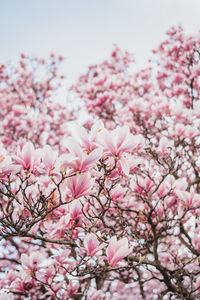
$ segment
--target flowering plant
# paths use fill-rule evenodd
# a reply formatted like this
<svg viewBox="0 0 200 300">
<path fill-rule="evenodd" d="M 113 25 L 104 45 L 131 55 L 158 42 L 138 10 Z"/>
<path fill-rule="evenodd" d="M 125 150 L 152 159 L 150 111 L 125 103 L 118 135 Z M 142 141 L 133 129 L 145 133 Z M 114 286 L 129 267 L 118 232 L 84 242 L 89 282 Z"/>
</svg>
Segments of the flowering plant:
<svg viewBox="0 0 200 300">
<path fill-rule="evenodd" d="M 0 102 L 2 103 L 0 133 L 0 234 L 1 240 L 0 273 L 0 299 L 85 299 L 89 300 L 128 299 L 199 299 L 200 285 L 200 124 L 199 94 L 200 90 L 200 36 L 187 36 L 181 28 L 172 28 L 168 33 L 167 39 L 154 52 L 158 60 L 150 62 L 150 66 L 134 74 L 130 74 L 129 67 L 133 61 L 132 56 L 116 47 L 112 53 L 111 58 L 98 65 L 91 66 L 86 74 L 81 76 L 72 89 L 82 101 L 88 111 L 88 121 L 81 125 L 76 121 L 75 131 L 70 133 L 67 127 L 68 122 L 76 118 L 76 112 L 69 112 L 61 105 L 53 104 L 53 91 L 59 78 L 57 65 L 62 59 L 52 55 L 49 62 L 34 58 L 31 62 L 28 57 L 22 55 L 18 69 L 9 72 L 8 67 L 3 64 L 0 68 Z M 40 81 L 33 70 L 41 67 L 48 70 L 46 79 Z M 33 63 L 37 68 L 30 69 Z"/>
</svg>

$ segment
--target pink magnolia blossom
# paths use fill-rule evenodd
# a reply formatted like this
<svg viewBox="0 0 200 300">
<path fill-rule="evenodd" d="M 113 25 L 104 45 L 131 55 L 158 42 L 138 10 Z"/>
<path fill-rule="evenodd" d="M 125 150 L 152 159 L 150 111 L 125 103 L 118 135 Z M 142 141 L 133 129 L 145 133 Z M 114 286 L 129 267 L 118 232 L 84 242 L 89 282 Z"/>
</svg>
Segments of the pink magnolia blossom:
<svg viewBox="0 0 200 300">
<path fill-rule="evenodd" d="M 68 227 L 71 228 L 72 228 L 83 225 L 82 224 L 83 216 L 82 208 L 83 208 L 81 203 L 80 200 L 76 199 L 69 203 L 67 209 L 69 213 L 70 218 L 69 220 Z"/>
<path fill-rule="evenodd" d="M 120 186 L 118 185 L 116 185 L 111 191 L 110 193 L 113 201 L 115 202 L 119 202 L 123 201 L 123 199 L 125 195 L 126 190 Z"/>
<path fill-rule="evenodd" d="M 20 150 L 20 146 L 18 146 L 16 156 L 13 157 L 17 164 L 21 165 L 23 169 L 32 172 L 38 163 L 40 157 L 39 154 L 39 150 L 36 150 L 31 142 L 26 142 Z"/>
<path fill-rule="evenodd" d="M 173 146 L 174 143 L 165 137 L 162 137 L 160 140 L 158 149 L 157 150 L 159 154 L 164 155 L 168 154 L 170 150 Z"/>
<path fill-rule="evenodd" d="M 90 174 L 88 171 L 87 173 L 79 174 L 71 177 L 67 179 L 67 183 L 66 184 L 68 189 L 70 193 L 70 197 L 75 198 L 77 198 L 76 199 L 90 194 L 94 184 L 94 179 L 92 179 Z"/>
<path fill-rule="evenodd" d="M 67 209 L 70 214 L 73 218 L 74 219 L 76 219 L 81 213 L 82 215 L 81 209 L 82 211 L 82 206 L 80 200 L 74 199 L 76 200 L 73 200 L 70 204 L 69 202 L 68 207 Z"/>
<path fill-rule="evenodd" d="M 167 38 L 154 52 L 155 58 L 153 62 L 149 61 L 149 66 L 137 72 L 131 67 L 132 57 L 128 52 L 123 52 L 116 46 L 109 59 L 89 67 L 87 73 L 81 76 L 77 84 L 72 87 L 79 98 L 86 117 L 83 127 L 76 125 L 78 139 L 75 132 L 69 132 L 71 121 L 78 121 L 78 109 L 69 112 L 53 99 L 61 79 L 56 66 L 63 59 L 51 54 L 49 62 L 22 54 L 16 67 L 0 64 L 0 204 L 0 247 L 1 251 L 0 264 L 0 294 L 13 293 L 13 298 L 42 299 L 63 299 L 73 298 L 130 300 L 135 299 L 199 299 L 200 281 L 199 277 L 200 253 L 200 112 L 200 35 L 185 35 L 181 28 L 171 28 L 167 34 Z"/>
<path fill-rule="evenodd" d="M 7 176 L 13 173 L 14 174 L 18 172 L 19 170 L 19 168 L 11 162 L 13 161 L 11 159 L 9 156 L 1 156 L 0 161 L 0 179 L 6 179 Z"/>
<path fill-rule="evenodd" d="M 41 268 L 41 264 L 44 262 L 45 258 L 43 254 L 41 253 L 35 252 L 31 252 L 31 254 L 30 255 L 24 254 L 21 255 L 21 261 L 23 266 L 29 270 L 34 272 L 35 271 Z"/>
<path fill-rule="evenodd" d="M 131 134 L 128 126 L 124 126 L 122 127 L 118 127 L 110 133 L 105 128 L 100 131 L 99 130 L 98 139 L 99 143 L 103 146 L 105 150 L 114 155 L 120 157 L 122 153 L 129 152 L 133 150 L 136 146 L 137 142 L 136 137 L 135 137 Z"/>
<path fill-rule="evenodd" d="M 22 268 L 22 270 L 18 273 L 18 277 L 12 282 L 11 286 L 11 290 L 15 292 L 23 293 L 27 293 L 25 292 L 29 291 L 35 287 L 35 281 L 33 277 L 29 275 L 27 271 L 25 273 Z"/>
<path fill-rule="evenodd" d="M 97 138 L 98 143 L 103 147 L 104 151 L 104 155 L 105 157 L 109 156 L 113 156 L 114 158 L 118 160 L 118 164 L 119 170 L 121 169 L 125 176 L 129 174 L 129 166 L 127 162 L 126 161 L 125 154 L 131 152 L 138 150 L 143 146 L 143 139 L 141 135 L 133 136 L 130 132 L 130 130 L 128 126 L 119 127 L 119 125 L 116 129 L 109 133 L 107 129 L 105 129 L 105 128 L 99 131 Z"/>
<path fill-rule="evenodd" d="M 97 140 L 98 133 L 104 128 L 104 125 L 102 121 L 100 120 L 96 122 L 95 122 L 91 129 L 89 133 L 87 133 L 86 129 L 78 124 L 76 126 L 76 131 L 79 137 L 81 145 L 82 145 L 85 150 L 89 153 L 94 150 L 97 146 L 96 144 Z"/>
<path fill-rule="evenodd" d="M 58 157 L 58 153 L 57 151 L 53 151 L 51 147 L 48 145 L 44 145 L 46 146 L 42 149 L 41 153 L 41 157 L 43 162 L 48 175 L 54 170 Z"/>
<path fill-rule="evenodd" d="M 67 148 L 69 149 L 70 153 L 66 158 L 67 160 L 65 164 L 73 170 L 73 172 L 75 171 L 83 172 L 87 171 L 92 168 L 97 161 L 101 158 L 102 154 L 102 150 L 99 148 L 97 148 L 93 150 L 88 154 L 85 153 L 76 140 L 71 137 L 70 136 L 67 140 Z"/>
<path fill-rule="evenodd" d="M 54 223 L 49 226 L 46 227 L 48 227 L 48 231 L 50 231 L 50 236 L 54 237 L 56 239 L 63 238 L 66 232 L 66 229 L 69 228 L 70 216 L 70 214 L 68 214 L 63 216 L 62 216 L 56 224 L 54 224 Z"/>
<path fill-rule="evenodd" d="M 79 294 L 78 292 L 79 284 L 78 282 L 74 282 L 70 281 L 68 286 L 67 287 L 68 297 L 73 297 L 73 295 L 77 295 Z"/>
<path fill-rule="evenodd" d="M 91 257 L 95 255 L 98 252 L 103 249 L 106 245 L 106 243 L 102 243 L 101 245 L 95 234 L 94 233 L 90 233 L 89 235 L 88 233 L 84 239 L 84 246 L 87 251 L 87 256 L 91 256 Z"/>
<path fill-rule="evenodd" d="M 73 229 L 73 230 L 78 227 L 81 227 L 83 218 L 82 206 L 81 202 L 77 199 L 74 200 L 68 204 L 66 210 L 64 210 L 63 214 L 56 222 L 52 222 L 52 220 L 49 220 L 49 221 L 45 223 L 45 227 L 48 232 L 49 232 L 49 236 L 54 238 L 56 239 L 63 238 L 67 236 L 69 230 Z M 66 257 L 67 251 L 64 253 L 64 257 Z"/>
<path fill-rule="evenodd" d="M 40 269 L 38 273 L 37 274 L 37 278 L 43 282 L 47 284 L 51 284 L 52 280 L 52 279 L 55 275 L 56 271 L 54 267 L 52 266 L 54 265 L 50 265 L 50 266 L 47 267 L 49 268 Z"/>
<path fill-rule="evenodd" d="M 113 236 L 110 240 L 106 253 L 108 258 L 109 265 L 113 267 L 116 266 L 117 263 L 125 257 L 131 254 L 132 250 L 131 248 L 128 248 L 128 240 L 127 238 L 123 238 L 119 240 L 117 240 L 116 236 Z"/>
</svg>

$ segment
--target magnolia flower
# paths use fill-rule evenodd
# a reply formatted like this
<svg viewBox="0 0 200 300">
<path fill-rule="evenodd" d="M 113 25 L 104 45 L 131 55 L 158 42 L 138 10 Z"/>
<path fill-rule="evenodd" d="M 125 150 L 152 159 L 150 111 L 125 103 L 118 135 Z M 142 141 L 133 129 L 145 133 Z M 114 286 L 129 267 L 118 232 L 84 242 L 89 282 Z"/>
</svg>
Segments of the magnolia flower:
<svg viewBox="0 0 200 300">
<path fill-rule="evenodd" d="M 195 246 L 195 247 L 199 252 L 200 250 L 200 238 L 198 232 L 196 233 L 195 231 L 194 236 L 192 239 L 193 243 Z"/>
<path fill-rule="evenodd" d="M 71 197 L 76 199 L 90 194 L 92 188 L 94 183 L 94 181 L 91 177 L 90 173 L 89 172 L 78 175 L 74 176 L 73 176 L 67 179 L 67 188 L 69 189 Z"/>
<path fill-rule="evenodd" d="M 84 240 L 84 246 L 87 251 L 87 256 L 93 257 L 91 256 L 93 256 L 98 252 L 103 249 L 106 245 L 106 243 L 102 243 L 100 246 L 100 243 L 97 238 L 95 234 L 93 233 L 89 233 L 91 234 L 87 234 Z"/>
<path fill-rule="evenodd" d="M 39 156 L 39 150 L 36 150 L 31 142 L 27 142 L 23 145 L 22 150 L 19 145 L 17 149 L 17 155 L 16 155 L 13 157 L 17 164 L 21 165 L 24 168 L 22 169 L 28 170 L 31 172 L 38 163 L 40 157 Z"/>
<path fill-rule="evenodd" d="M 107 132 L 109 131 L 105 128 L 100 131 L 99 132 L 98 137 L 98 141 L 103 147 L 105 151 L 109 154 L 114 155 L 120 158 L 122 154 L 126 152 L 130 152 L 141 147 L 143 143 L 143 140 L 141 135 L 133 136 L 130 132 L 130 131 L 129 127 L 125 125 L 126 126 L 120 127 L 118 126 L 116 129 L 111 132 Z"/>
<path fill-rule="evenodd" d="M 104 151 L 104 156 L 108 156 L 113 157 L 118 160 L 118 166 L 126 176 L 129 174 L 129 166 L 126 160 L 125 154 L 138 150 L 142 147 L 143 143 L 144 143 L 143 138 L 141 135 L 133 136 L 130 132 L 130 130 L 128 126 L 119 127 L 119 125 L 116 129 L 111 132 L 104 128 L 103 129 L 99 131 L 97 138 L 98 143 L 103 147 Z"/>
<path fill-rule="evenodd" d="M 181 203 L 184 207 L 192 207 L 192 206 L 194 207 L 196 202 L 198 201 L 199 204 L 199 198 L 200 198 L 198 194 L 196 194 L 193 192 L 189 192 L 181 190 L 176 190 L 175 192 L 179 199 L 180 199 Z"/>
<path fill-rule="evenodd" d="M 110 240 L 106 253 L 108 258 L 109 265 L 113 267 L 116 266 L 117 263 L 125 257 L 129 255 L 132 251 L 132 249 L 130 248 L 128 248 L 128 239 L 126 238 L 122 238 L 122 239 L 117 241 L 117 240 L 116 236 L 113 236 Z"/>
<path fill-rule="evenodd" d="M 13 165 L 10 157 L 8 156 L 4 157 L 6 156 L 1 156 L 0 159 L 0 179 L 5 179 L 7 175 L 11 174 L 12 173 L 16 174 L 19 170 L 19 167 L 15 165 Z"/>
<path fill-rule="evenodd" d="M 60 254 L 59 252 L 59 255 L 54 256 L 55 260 L 59 263 L 63 265 L 66 264 L 68 264 L 68 259 L 71 252 L 69 249 L 65 249 L 67 250 L 63 250 Z"/>
<path fill-rule="evenodd" d="M 165 155 L 169 153 L 169 149 L 173 147 L 174 146 L 174 142 L 165 137 L 162 137 L 160 140 L 159 145 L 157 151 L 160 155 Z"/>
<path fill-rule="evenodd" d="M 72 220 L 76 220 L 77 223 L 78 221 L 78 220 L 82 215 L 82 206 L 80 201 L 78 200 L 74 200 L 74 201 L 68 204 L 68 209 L 67 209 L 70 215 Z"/>
<path fill-rule="evenodd" d="M 31 252 L 31 254 L 30 255 L 24 254 L 21 255 L 21 262 L 23 266 L 31 271 L 35 271 L 41 268 L 41 264 L 44 262 L 45 258 L 43 254 L 35 251 L 36 252 Z"/>
<path fill-rule="evenodd" d="M 86 129 L 78 124 L 76 124 L 76 131 L 80 139 L 81 144 L 86 151 L 89 152 L 90 152 L 96 148 L 96 143 L 98 134 L 104 127 L 103 121 L 99 120 L 92 126 L 90 131 L 91 132 L 87 133 Z"/>
<path fill-rule="evenodd" d="M 41 153 L 41 157 L 44 164 L 46 170 L 49 175 L 53 170 L 55 167 L 58 157 L 58 153 L 57 151 L 53 151 L 51 147 L 47 145 L 42 149 Z"/>
<path fill-rule="evenodd" d="M 26 293 L 28 289 L 29 292 L 34 286 L 34 280 L 32 278 L 28 277 L 26 278 L 17 278 L 11 285 L 11 290 L 15 290 L 13 291 L 21 293 Z M 8 297 L 7 299 L 9 299 Z"/>
<path fill-rule="evenodd" d="M 76 172 L 77 171 L 84 172 L 88 170 L 93 168 L 94 164 L 101 158 L 102 154 L 102 151 L 99 147 L 88 154 L 86 154 L 77 142 L 76 140 L 71 137 L 70 136 L 67 140 L 67 143 L 68 141 L 67 147 L 70 153 L 66 157 L 66 162 L 64 162 L 64 164 L 72 169 Z"/>
<path fill-rule="evenodd" d="M 70 281 L 68 286 L 67 287 L 68 297 L 70 297 L 71 299 L 72 296 L 77 294 L 79 286 L 79 283 L 78 282 L 74 282 Z"/>
<path fill-rule="evenodd" d="M 123 201 L 124 196 L 126 191 L 126 189 L 121 187 L 120 185 L 116 185 L 112 190 L 111 188 L 110 194 L 112 198 L 113 201 L 115 202 L 119 202 Z"/>
<path fill-rule="evenodd" d="M 65 213 L 59 220 L 55 225 L 55 223 L 51 223 L 49 227 L 50 236 L 54 236 L 52 237 L 57 238 L 63 237 L 66 233 L 68 229 L 71 229 L 76 227 L 81 226 L 83 217 L 82 208 L 82 206 L 79 200 L 75 199 L 70 203 L 68 205 L 67 210 Z"/>
<path fill-rule="evenodd" d="M 192 139 L 197 136 L 199 136 L 199 129 L 193 127 L 189 125 L 188 125 L 184 127 L 186 128 L 185 129 L 184 134 L 186 138 Z"/>
<path fill-rule="evenodd" d="M 52 266 L 54 265 L 50 265 L 50 266 L 47 267 L 49 268 L 45 268 L 39 271 L 41 272 L 38 272 L 37 277 L 40 280 L 47 284 L 51 284 L 52 280 L 52 279 L 55 275 L 56 272 L 54 267 Z"/>
<path fill-rule="evenodd" d="M 70 214 L 68 214 L 63 216 L 62 216 L 56 224 L 53 224 L 49 227 L 50 231 L 49 235 L 52 237 L 59 239 L 57 238 L 63 238 L 66 232 L 66 230 L 69 226 L 70 218 Z"/>
</svg>

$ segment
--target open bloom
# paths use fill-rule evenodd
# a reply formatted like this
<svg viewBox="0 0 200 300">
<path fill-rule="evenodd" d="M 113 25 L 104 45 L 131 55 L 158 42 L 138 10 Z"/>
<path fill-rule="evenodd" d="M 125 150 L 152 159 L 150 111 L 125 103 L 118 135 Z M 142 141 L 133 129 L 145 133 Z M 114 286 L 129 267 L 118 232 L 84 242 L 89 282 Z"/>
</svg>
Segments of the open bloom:
<svg viewBox="0 0 200 300">
<path fill-rule="evenodd" d="M 30 255 L 24 254 L 21 255 L 21 260 L 22 266 L 23 266 L 31 271 L 36 271 L 41 268 L 41 264 L 43 263 L 45 259 L 44 255 L 40 253 L 35 251 L 36 252 L 31 252 L 31 254 Z"/>
<path fill-rule="evenodd" d="M 15 172 L 19 171 L 19 168 L 17 166 L 13 165 L 10 157 L 8 155 L 7 157 L 1 156 L 0 159 L 0 178 L 1 180 L 6 178 L 6 176 L 12 173 L 17 173 Z"/>
<path fill-rule="evenodd" d="M 93 256 L 99 251 L 103 249 L 106 245 L 106 243 L 102 243 L 100 246 L 100 243 L 97 238 L 95 234 L 93 233 L 89 233 L 91 234 L 87 234 L 84 240 L 84 246 L 87 251 L 87 255 L 92 257 Z"/>
<path fill-rule="evenodd" d="M 172 140 L 170 140 L 164 136 L 164 137 L 161 138 L 159 144 L 157 151 L 158 151 L 158 154 L 163 155 L 165 155 L 169 153 L 169 150 L 173 147 L 174 143 Z"/>
<path fill-rule="evenodd" d="M 132 151 L 138 149 L 142 146 L 143 141 L 141 135 L 133 136 L 130 132 L 129 127 L 127 126 L 119 127 L 119 125 L 116 129 L 111 132 L 104 128 L 100 131 L 99 130 L 98 138 L 98 142 L 103 146 L 104 150 L 105 151 L 109 154 L 114 155 L 120 158 L 123 153 Z"/>
<path fill-rule="evenodd" d="M 24 170 L 33 171 L 35 166 L 37 165 L 40 157 L 39 156 L 39 150 L 36 150 L 31 142 L 26 142 L 21 149 L 18 145 L 17 151 L 17 155 L 13 157 L 17 164 L 21 165 L 22 166 Z"/>
<path fill-rule="evenodd" d="M 67 187 L 69 190 L 72 198 L 79 198 L 83 196 L 89 195 L 93 186 L 94 182 L 94 181 L 91 177 L 90 173 L 88 172 L 86 173 L 85 173 L 68 178 L 67 183 Z"/>
<path fill-rule="evenodd" d="M 103 121 L 99 120 L 92 126 L 90 131 L 91 132 L 87 133 L 86 129 L 78 124 L 76 126 L 76 131 L 80 139 L 81 143 L 81 144 L 85 150 L 89 153 L 97 147 L 96 145 L 96 141 L 98 134 L 104 127 Z"/>
<path fill-rule="evenodd" d="M 102 149 L 98 148 L 93 150 L 93 151 L 88 154 L 86 154 L 80 146 L 76 141 L 76 140 L 71 137 L 70 136 L 67 140 L 67 143 L 68 141 L 67 147 L 70 153 L 66 156 L 66 161 L 65 165 L 72 169 L 72 171 L 76 171 L 83 172 L 87 171 L 90 169 L 92 169 L 96 162 L 101 158 L 102 154 Z"/>
<path fill-rule="evenodd" d="M 123 189 L 120 185 L 116 185 L 112 190 L 111 188 L 110 194 L 112 198 L 113 201 L 115 202 L 119 202 L 123 201 L 124 196 L 126 191 L 124 187 Z"/>
<path fill-rule="evenodd" d="M 126 175 L 130 174 L 129 173 L 129 166 L 126 160 L 126 154 L 140 149 L 143 145 L 144 141 L 143 142 L 143 137 L 140 135 L 133 136 L 130 132 L 130 130 L 128 126 L 119 127 L 119 125 L 116 129 L 110 132 L 107 129 L 103 128 L 103 129 L 99 131 L 97 138 L 98 143 L 103 147 L 103 152 L 104 156 L 113 157 L 118 160 L 118 167 L 119 171 L 122 170 L 122 172 Z"/>
<path fill-rule="evenodd" d="M 113 236 L 110 240 L 106 253 L 108 258 L 109 265 L 113 267 L 114 266 L 121 260 L 125 257 L 129 255 L 132 251 L 132 249 L 130 248 L 128 248 L 128 240 L 127 238 L 123 238 L 117 241 L 117 240 L 116 236 Z"/>
<path fill-rule="evenodd" d="M 46 170 L 49 175 L 54 169 L 58 158 L 58 153 L 57 151 L 53 151 L 51 147 L 49 145 L 45 145 L 43 149 L 42 150 L 41 154 L 42 160 L 44 164 Z"/>
</svg>

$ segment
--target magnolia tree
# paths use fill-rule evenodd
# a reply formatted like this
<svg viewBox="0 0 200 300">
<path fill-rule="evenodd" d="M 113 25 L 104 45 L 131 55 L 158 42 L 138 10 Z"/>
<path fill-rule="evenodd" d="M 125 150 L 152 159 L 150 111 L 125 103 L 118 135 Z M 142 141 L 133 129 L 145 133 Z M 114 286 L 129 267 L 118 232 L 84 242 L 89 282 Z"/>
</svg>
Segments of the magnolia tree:
<svg viewBox="0 0 200 300">
<path fill-rule="evenodd" d="M 67 111 L 65 107 L 53 101 L 55 94 L 62 82 L 63 76 L 59 71 L 59 65 L 63 59 L 61 56 L 57 57 L 53 54 L 46 60 L 35 57 L 29 57 L 22 53 L 18 64 L 14 67 L 10 64 L 6 65 L 4 64 L 0 65 L 0 103 L 1 107 L 0 116 L 0 140 L 10 152 L 15 152 L 17 145 L 22 144 L 28 140 L 38 147 L 47 144 L 59 149 L 62 145 L 61 140 L 68 132 L 66 121 L 73 119 L 73 112 Z"/>
<path fill-rule="evenodd" d="M 81 126 L 76 118 L 75 130 L 71 135 L 68 129 L 68 122 L 75 118 L 76 113 L 67 111 L 63 106 L 53 102 L 54 93 L 58 86 L 60 79 L 58 65 L 62 58 L 51 56 L 48 61 L 22 56 L 18 67 L 14 69 L 1 65 L 0 82 L 1 119 L 0 132 L 1 145 L 0 160 L 0 233 L 1 239 L 0 274 L 0 299 L 72 299 L 76 300 L 125 299 L 200 299 L 200 162 L 199 158 L 200 150 L 200 36 L 186 36 L 181 28 L 172 28 L 168 33 L 167 38 L 154 53 L 154 58 L 146 69 L 136 73 L 131 73 L 130 69 L 133 59 L 131 55 L 115 47 L 109 59 L 100 64 L 89 67 L 88 72 L 79 79 L 72 89 L 88 112 L 87 122 Z M 46 70 L 40 79 L 41 69 Z"/>
</svg>

